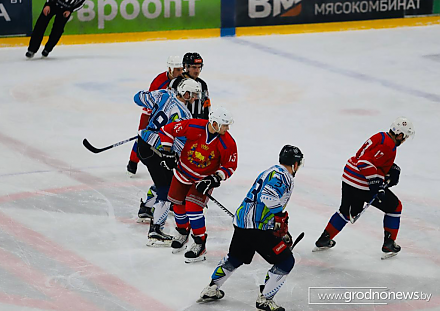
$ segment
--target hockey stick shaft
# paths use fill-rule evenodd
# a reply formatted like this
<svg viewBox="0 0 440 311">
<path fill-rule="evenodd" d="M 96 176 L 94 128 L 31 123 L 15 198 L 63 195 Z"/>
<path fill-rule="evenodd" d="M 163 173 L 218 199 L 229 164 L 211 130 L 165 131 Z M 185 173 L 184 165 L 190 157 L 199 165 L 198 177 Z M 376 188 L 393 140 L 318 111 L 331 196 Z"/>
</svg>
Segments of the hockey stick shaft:
<svg viewBox="0 0 440 311">
<path fill-rule="evenodd" d="M 366 204 L 365 205 L 360 213 L 353 217 L 350 212 L 350 223 L 353 224 L 357 221 L 360 217 L 377 198 L 378 196 L 378 194 L 376 194 L 371 201 Z"/>
<path fill-rule="evenodd" d="M 99 153 L 110 149 L 121 145 L 133 140 L 137 138 L 139 136 L 135 136 L 128 139 L 121 141 L 109 146 L 102 148 L 97 148 L 90 144 L 88 140 L 86 139 L 83 140 L 83 144 L 85 148 L 94 153 Z"/>
<path fill-rule="evenodd" d="M 300 233 L 290 248 L 292 251 L 293 249 L 303 238 L 305 234 L 303 231 L 302 233 Z"/>
<path fill-rule="evenodd" d="M 351 214 L 351 206 L 350 208 L 349 215 L 350 219 L 350 223 L 353 224 L 358 220 L 363 213 L 367 210 L 369 206 L 371 206 L 374 201 L 378 198 L 378 194 L 379 193 L 375 194 L 371 200 L 363 207 L 362 211 L 355 216 L 353 217 Z M 388 183 L 386 183 L 384 187 L 385 190 L 388 186 Z"/>
<path fill-rule="evenodd" d="M 206 195 L 209 199 L 215 203 L 224 211 L 231 217 L 234 217 L 234 214 L 229 211 L 229 210 L 213 197 L 210 194 L 206 193 Z M 154 148 L 150 148 L 160 157 L 162 157 L 162 153 L 156 149 Z M 175 170 L 182 174 L 184 173 L 179 169 L 176 166 Z"/>
<path fill-rule="evenodd" d="M 234 217 L 234 214 L 232 213 L 218 201 L 213 197 L 210 194 L 206 193 L 206 196 L 212 201 L 218 205 L 222 210 L 226 212 L 229 216 Z"/>
<path fill-rule="evenodd" d="M 221 209 L 225 211 L 229 216 L 234 217 L 234 214 L 233 214 L 225 207 L 218 201 L 209 194 L 206 194 L 208 198 L 218 205 Z M 295 240 L 290 248 L 290 250 L 294 250 L 292 249 L 304 238 L 305 234 L 304 232 L 301 232 Z"/>
</svg>

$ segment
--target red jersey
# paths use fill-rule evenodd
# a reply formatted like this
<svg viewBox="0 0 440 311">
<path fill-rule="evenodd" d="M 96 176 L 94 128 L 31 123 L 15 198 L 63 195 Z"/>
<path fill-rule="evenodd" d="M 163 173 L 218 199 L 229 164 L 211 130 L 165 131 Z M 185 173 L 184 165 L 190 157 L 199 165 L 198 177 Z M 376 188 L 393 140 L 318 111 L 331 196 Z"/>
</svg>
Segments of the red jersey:
<svg viewBox="0 0 440 311">
<path fill-rule="evenodd" d="M 346 183 L 361 190 L 369 190 L 368 183 L 369 179 L 377 177 L 384 179 L 384 177 L 388 172 L 394 162 L 396 155 L 396 145 L 392 138 L 385 132 L 381 132 L 374 135 L 363 144 L 361 148 L 357 151 L 356 155 L 348 159 L 347 163 L 344 169 L 342 180 Z"/>
<path fill-rule="evenodd" d="M 219 135 L 218 133 L 212 134 L 208 132 L 208 120 L 200 119 L 192 119 L 168 124 L 162 127 L 159 133 L 162 145 L 171 147 L 175 138 L 183 135 L 187 139 L 181 154 L 177 170 L 175 170 L 174 175 L 182 184 L 191 184 L 207 176 L 217 172 L 224 180 L 228 179 L 234 172 L 237 167 L 237 150 L 236 143 L 228 131 L 223 135 Z"/>
<path fill-rule="evenodd" d="M 149 89 L 150 92 L 156 90 L 162 89 L 166 89 L 171 81 L 168 76 L 168 72 L 167 71 L 158 75 L 152 82 Z"/>
</svg>

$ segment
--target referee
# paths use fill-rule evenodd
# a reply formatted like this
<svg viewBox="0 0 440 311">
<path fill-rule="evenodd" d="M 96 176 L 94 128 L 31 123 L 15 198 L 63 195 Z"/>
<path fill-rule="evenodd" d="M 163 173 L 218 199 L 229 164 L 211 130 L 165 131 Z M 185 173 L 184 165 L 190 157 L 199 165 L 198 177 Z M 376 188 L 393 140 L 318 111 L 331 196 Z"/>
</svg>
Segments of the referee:
<svg viewBox="0 0 440 311">
<path fill-rule="evenodd" d="M 48 40 L 42 53 L 42 57 L 47 57 L 58 42 L 64 30 L 64 28 L 72 12 L 81 8 L 86 0 L 47 0 L 39 17 L 35 25 L 29 44 L 28 50 L 25 54 L 27 58 L 32 58 L 38 50 L 40 46 L 46 29 L 53 16 L 55 16 L 55 20 Z"/>
</svg>

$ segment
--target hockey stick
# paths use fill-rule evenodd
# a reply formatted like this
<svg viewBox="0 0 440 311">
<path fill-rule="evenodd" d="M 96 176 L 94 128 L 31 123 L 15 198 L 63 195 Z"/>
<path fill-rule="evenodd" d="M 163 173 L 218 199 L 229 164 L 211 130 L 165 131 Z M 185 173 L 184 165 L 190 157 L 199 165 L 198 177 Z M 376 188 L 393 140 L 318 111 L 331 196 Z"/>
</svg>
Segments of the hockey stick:
<svg viewBox="0 0 440 311">
<path fill-rule="evenodd" d="M 300 233 L 290 248 L 290 250 L 294 250 L 293 249 L 303 238 L 305 234 L 303 231 L 302 233 Z"/>
<path fill-rule="evenodd" d="M 212 201 L 218 205 L 222 210 L 226 212 L 229 216 L 234 217 L 234 214 L 232 213 L 218 201 L 210 195 L 211 194 L 206 193 L 206 196 Z"/>
<path fill-rule="evenodd" d="M 206 193 L 206 195 L 209 199 L 215 203 L 224 211 L 231 217 L 233 218 L 234 216 L 234 214 L 229 211 L 229 210 L 213 197 L 208 193 Z M 157 150 L 153 148 L 152 149 L 153 151 L 161 157 L 162 157 L 162 154 Z M 175 170 L 182 174 L 184 174 L 181 170 L 176 167 Z"/>
<path fill-rule="evenodd" d="M 376 194 L 375 194 L 371 200 L 363 207 L 362 211 L 357 214 L 357 215 L 353 217 L 351 214 L 351 205 L 350 208 L 349 212 L 350 222 L 352 224 L 354 224 L 360 217 L 368 208 L 377 198 L 378 197 L 378 193 Z M 388 181 L 383 188 L 386 189 L 388 185 Z"/>
<path fill-rule="evenodd" d="M 229 216 L 234 217 L 234 214 L 233 214 L 225 207 L 218 201 L 209 194 L 206 194 L 208 198 L 218 205 L 221 209 L 225 211 Z M 304 238 L 305 233 L 303 232 L 298 235 L 298 236 L 295 240 L 290 248 L 291 252 L 295 246 Z M 290 237 L 290 234 L 289 235 Z"/>
<path fill-rule="evenodd" d="M 99 153 L 107 150 L 118 146 L 124 144 L 137 138 L 139 136 L 135 136 L 128 139 L 121 141 L 109 146 L 102 148 L 97 148 L 91 145 L 87 139 L 84 139 L 83 142 L 84 147 L 88 149 L 90 151 L 94 153 Z"/>
</svg>

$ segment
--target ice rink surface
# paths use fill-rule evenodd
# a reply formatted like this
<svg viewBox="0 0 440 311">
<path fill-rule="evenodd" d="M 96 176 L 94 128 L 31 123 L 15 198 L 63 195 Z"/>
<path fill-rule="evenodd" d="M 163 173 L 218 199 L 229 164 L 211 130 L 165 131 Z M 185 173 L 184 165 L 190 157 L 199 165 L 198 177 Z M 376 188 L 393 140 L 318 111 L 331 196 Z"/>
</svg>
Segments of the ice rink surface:
<svg viewBox="0 0 440 311">
<path fill-rule="evenodd" d="M 197 50 L 206 62 L 201 76 L 208 84 L 213 105 L 224 105 L 234 114 L 235 122 L 230 131 L 238 144 L 239 160 L 237 172 L 212 195 L 234 212 L 259 173 L 277 162 L 280 149 L 285 144 L 294 144 L 303 151 L 306 161 L 295 179 L 295 189 L 287 209 L 290 214 L 290 232 L 295 236 L 304 231 L 306 236 L 295 249 L 296 266 L 274 300 L 289 310 L 440 310 L 440 196 L 439 192 L 440 54 L 440 26 L 331 33 L 72 46 L 57 46 L 46 60 L 39 54 L 32 60 L 25 59 L 25 48 L 0 48 L 0 311 L 70 310 L 241 311 L 254 310 L 258 289 L 270 267 L 258 254 L 251 265 L 241 267 L 223 286 L 226 296 L 217 303 L 200 305 L 195 302 L 218 262 L 227 252 L 233 228 L 229 216 L 211 202 L 207 213 L 208 257 L 206 262 L 185 265 L 183 254 L 173 255 L 170 250 L 145 247 L 148 225 L 136 224 L 139 201 L 152 182 L 145 167 L 140 165 L 134 179 L 125 174 L 132 143 L 126 144 L 99 154 L 92 154 L 82 146 L 83 137 L 99 148 L 135 136 L 141 109 L 133 103 L 133 94 L 148 87 L 154 76 L 166 70 L 166 57 Z M 339 205 L 342 170 L 346 162 L 372 134 L 387 130 L 397 116 L 412 118 L 416 131 L 415 137 L 398 148 L 396 161 L 402 169 L 400 184 L 392 189 L 404 204 L 398 241 L 403 249 L 398 256 L 384 261 L 380 260 L 383 237 L 382 213 L 371 207 L 355 225 L 348 225 L 336 239 L 336 248 L 325 252 L 311 253 L 314 243 Z M 430 300 L 392 299 L 386 304 L 309 304 L 309 287 L 385 287 L 387 292 L 420 292 L 431 294 Z M 166 230 L 172 233 L 174 221 L 170 214 Z"/>
</svg>

